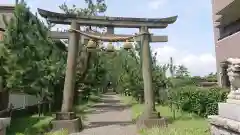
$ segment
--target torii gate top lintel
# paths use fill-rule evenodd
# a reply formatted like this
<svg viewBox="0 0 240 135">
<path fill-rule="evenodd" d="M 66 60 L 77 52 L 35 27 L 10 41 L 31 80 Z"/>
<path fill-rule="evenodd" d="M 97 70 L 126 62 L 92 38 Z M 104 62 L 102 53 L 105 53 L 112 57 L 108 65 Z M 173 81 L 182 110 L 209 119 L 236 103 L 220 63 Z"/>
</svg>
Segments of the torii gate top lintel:
<svg viewBox="0 0 240 135">
<path fill-rule="evenodd" d="M 122 17 L 118 17 L 98 16 L 91 16 L 93 17 L 85 16 L 77 16 L 72 14 L 68 14 L 53 12 L 38 8 L 38 12 L 42 17 L 46 18 L 51 22 L 57 24 L 69 24 L 73 21 L 71 20 L 76 20 L 78 24 L 83 25 L 100 26 L 109 27 L 109 26 L 113 27 L 132 28 L 139 28 L 145 26 L 149 28 L 165 28 L 170 24 L 174 23 L 177 19 L 178 16 L 174 16 L 165 18 L 140 18 Z"/>
</svg>

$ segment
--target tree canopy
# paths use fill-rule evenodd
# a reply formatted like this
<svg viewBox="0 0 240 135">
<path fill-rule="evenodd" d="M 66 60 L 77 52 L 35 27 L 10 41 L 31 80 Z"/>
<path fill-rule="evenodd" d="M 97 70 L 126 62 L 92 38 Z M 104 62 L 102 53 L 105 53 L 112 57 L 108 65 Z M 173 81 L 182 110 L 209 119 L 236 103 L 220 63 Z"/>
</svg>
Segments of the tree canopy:
<svg viewBox="0 0 240 135">
<path fill-rule="evenodd" d="M 14 17 L 8 22 L 5 18 L 4 20 L 7 26 L 1 46 L 4 49 L 1 49 L 1 68 L 0 70 L 3 76 L 5 81 L 5 85 L 6 89 L 20 91 L 38 95 L 43 91 L 51 93 L 53 85 L 57 83 L 64 74 L 65 63 L 66 59 L 66 52 L 61 49 L 59 45 L 62 43 L 57 43 L 48 37 L 48 29 L 37 17 L 32 14 L 24 3 L 16 5 L 14 12 Z"/>
</svg>

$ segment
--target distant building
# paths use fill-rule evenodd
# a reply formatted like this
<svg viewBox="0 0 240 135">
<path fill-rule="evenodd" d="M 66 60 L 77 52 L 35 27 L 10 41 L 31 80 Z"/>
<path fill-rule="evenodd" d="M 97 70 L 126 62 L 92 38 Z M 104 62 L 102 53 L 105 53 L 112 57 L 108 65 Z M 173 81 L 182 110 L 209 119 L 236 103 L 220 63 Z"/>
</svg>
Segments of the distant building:
<svg viewBox="0 0 240 135">
<path fill-rule="evenodd" d="M 3 20 L 3 15 L 5 15 L 7 20 L 9 20 L 12 16 L 13 18 L 13 14 L 14 6 L 12 5 L 0 5 L 0 42 L 3 38 L 3 33 L 5 28 L 6 28 L 5 24 Z"/>
<path fill-rule="evenodd" d="M 212 0 L 213 24 L 214 26 L 215 50 L 216 52 L 216 61 L 219 85 L 223 87 L 229 87 L 229 83 L 228 78 L 226 74 L 226 70 L 227 66 L 226 60 L 231 57 L 236 59 L 236 57 L 240 58 L 240 7 L 240 0 Z"/>
</svg>

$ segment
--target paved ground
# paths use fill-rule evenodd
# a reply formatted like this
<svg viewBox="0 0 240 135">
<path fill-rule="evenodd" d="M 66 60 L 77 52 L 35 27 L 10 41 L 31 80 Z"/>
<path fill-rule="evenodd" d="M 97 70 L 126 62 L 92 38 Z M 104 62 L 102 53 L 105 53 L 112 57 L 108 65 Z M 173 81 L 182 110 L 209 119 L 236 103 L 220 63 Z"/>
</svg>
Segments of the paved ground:
<svg viewBox="0 0 240 135">
<path fill-rule="evenodd" d="M 130 107 L 125 105 L 121 104 L 118 96 L 111 94 L 105 94 L 102 99 L 104 100 L 102 102 L 95 105 L 94 104 L 94 108 L 92 108 L 92 112 L 88 117 L 85 123 L 86 126 L 82 132 L 73 134 L 71 135 L 137 135 L 136 130 L 136 126 L 132 123 L 131 118 L 131 114 Z"/>
</svg>

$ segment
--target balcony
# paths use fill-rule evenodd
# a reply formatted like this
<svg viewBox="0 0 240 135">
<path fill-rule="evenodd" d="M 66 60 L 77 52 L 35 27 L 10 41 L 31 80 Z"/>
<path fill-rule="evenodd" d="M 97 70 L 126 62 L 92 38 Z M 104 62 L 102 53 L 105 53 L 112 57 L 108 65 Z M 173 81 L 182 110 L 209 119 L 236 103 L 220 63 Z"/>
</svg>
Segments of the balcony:
<svg viewBox="0 0 240 135">
<path fill-rule="evenodd" d="M 220 22 L 221 23 L 217 26 L 219 27 L 223 27 L 231 23 L 231 22 L 235 22 L 236 20 L 240 18 L 240 0 L 234 0 L 234 1 L 218 12 L 217 15 L 221 15 L 221 17 L 216 20 L 216 22 Z"/>
<path fill-rule="evenodd" d="M 235 21 L 230 23 L 230 24 L 220 27 L 219 28 L 219 38 L 218 40 L 224 39 L 226 37 L 233 35 L 235 33 L 239 32 L 240 30 L 240 18 L 239 18 Z"/>
</svg>

